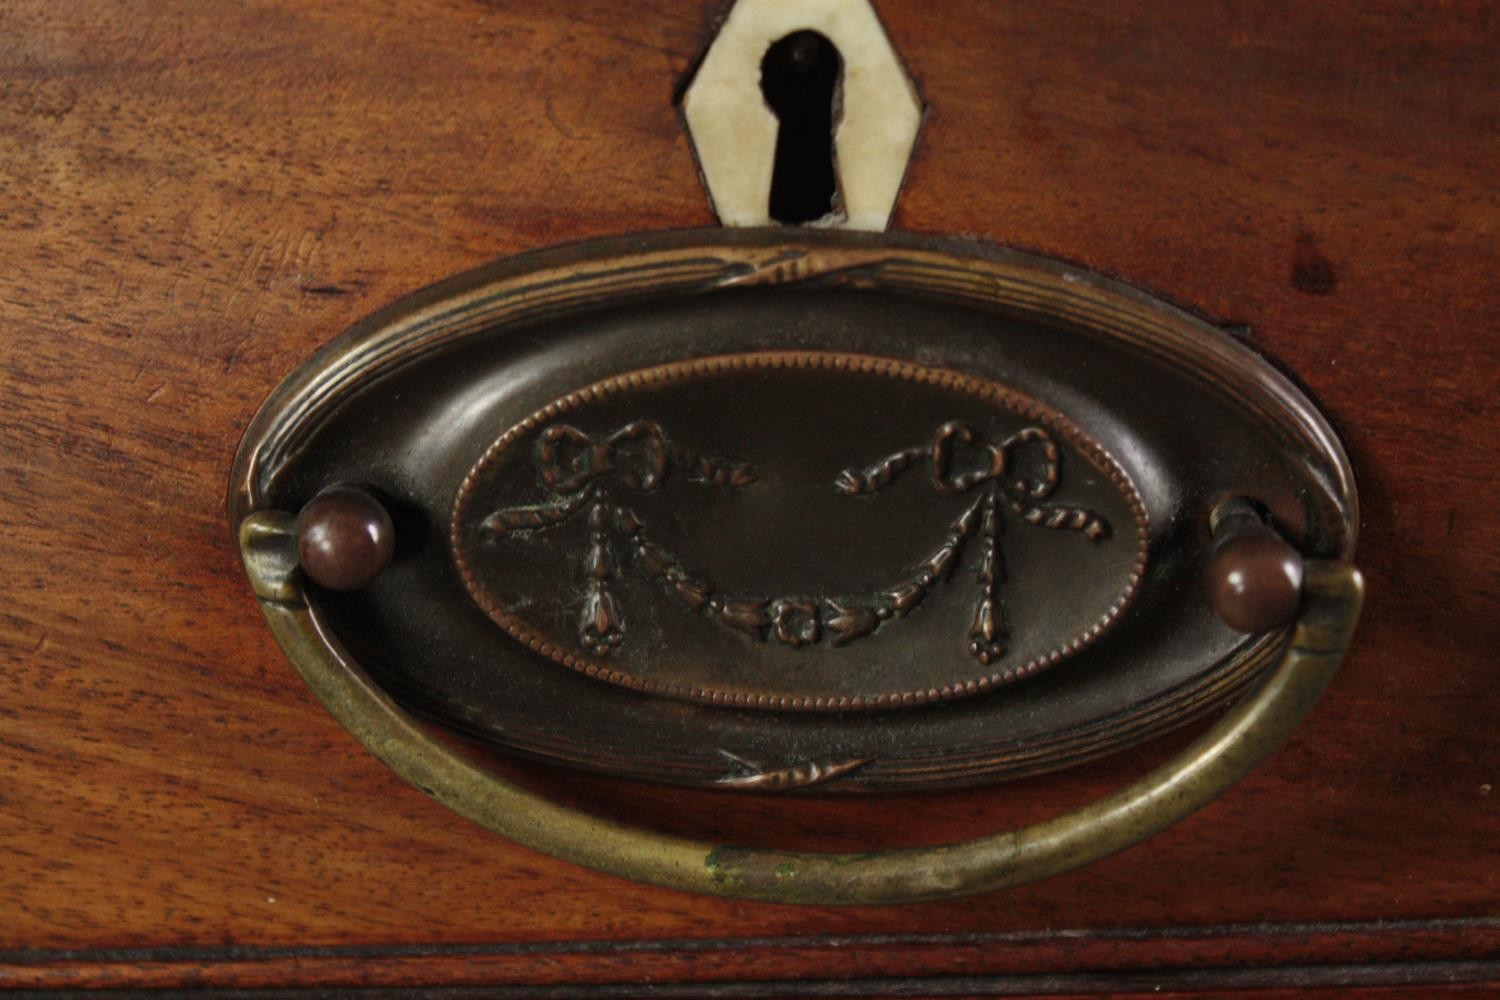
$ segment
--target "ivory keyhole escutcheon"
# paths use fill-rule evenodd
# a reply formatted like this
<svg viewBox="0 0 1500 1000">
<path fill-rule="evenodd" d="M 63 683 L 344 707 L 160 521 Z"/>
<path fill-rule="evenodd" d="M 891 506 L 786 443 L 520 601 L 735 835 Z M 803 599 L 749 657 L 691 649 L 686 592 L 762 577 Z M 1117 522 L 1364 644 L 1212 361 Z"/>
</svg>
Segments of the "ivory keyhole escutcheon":
<svg viewBox="0 0 1500 1000">
<path fill-rule="evenodd" d="M 681 96 L 682 113 L 714 211 L 725 227 L 762 227 L 777 223 L 881 232 L 888 227 L 923 118 L 917 91 L 868 0 L 737 0 Z"/>
</svg>

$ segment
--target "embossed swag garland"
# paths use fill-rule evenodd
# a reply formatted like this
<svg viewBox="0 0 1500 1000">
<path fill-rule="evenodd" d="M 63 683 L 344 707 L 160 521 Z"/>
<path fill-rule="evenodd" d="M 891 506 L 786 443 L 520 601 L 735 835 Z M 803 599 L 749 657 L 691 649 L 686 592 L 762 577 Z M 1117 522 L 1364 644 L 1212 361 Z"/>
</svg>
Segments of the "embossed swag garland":
<svg viewBox="0 0 1500 1000">
<path fill-rule="evenodd" d="M 969 425 L 954 420 L 939 427 L 930 446 L 905 449 L 866 469 L 845 469 L 835 487 L 848 496 L 878 492 L 924 456 L 929 457 L 932 483 L 939 492 L 958 494 L 984 487 L 981 495 L 951 524 L 947 537 L 914 575 L 886 588 L 869 604 L 831 597 L 723 597 L 700 573 L 687 570 L 677 557 L 649 538 L 641 517 L 613 499 L 612 485 L 643 493 L 657 488 L 674 466 L 686 466 L 689 478 L 734 490 L 758 478 L 754 467 L 671 447 L 660 425 L 644 420 L 631 423 L 599 442 L 572 425 L 550 424 L 539 437 L 536 450 L 540 482 L 559 498 L 551 504 L 499 510 L 483 522 L 492 542 L 513 531 L 544 530 L 569 521 L 587 507 L 590 536 L 585 565 L 589 588 L 579 626 L 580 643 L 597 655 L 606 655 L 625 640 L 625 618 L 608 586 L 619 572 L 610 542 L 623 540 L 645 571 L 690 609 L 763 641 L 769 634 L 793 648 L 817 643 L 829 632 L 834 647 L 873 633 L 885 621 L 907 615 L 938 582 L 951 577 L 966 542 L 978 532 L 984 538 L 980 595 L 971 631 L 970 652 L 984 665 L 1004 655 L 1006 626 L 1001 596 L 1004 567 L 1000 506 L 1003 501 L 1029 524 L 1079 531 L 1096 543 L 1109 535 L 1109 524 L 1099 515 L 1083 508 L 1039 506 L 1060 484 L 1058 447 L 1049 433 L 1040 427 L 1026 427 L 996 446 Z M 1041 477 L 1032 481 L 1017 469 L 1016 452 L 1031 443 L 1043 453 Z M 983 460 L 978 468 L 956 472 L 955 448 L 966 445 Z"/>
</svg>

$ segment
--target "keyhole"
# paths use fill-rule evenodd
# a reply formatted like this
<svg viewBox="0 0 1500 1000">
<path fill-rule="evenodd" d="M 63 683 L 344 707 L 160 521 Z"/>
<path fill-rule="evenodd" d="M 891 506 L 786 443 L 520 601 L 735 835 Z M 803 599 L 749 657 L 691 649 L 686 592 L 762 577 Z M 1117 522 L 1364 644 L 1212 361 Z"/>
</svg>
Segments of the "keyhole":
<svg viewBox="0 0 1500 1000">
<path fill-rule="evenodd" d="M 839 209 L 835 159 L 834 130 L 842 62 L 838 50 L 828 38 L 812 30 L 802 30 L 788 34 L 771 45 L 761 62 L 761 86 L 766 102 L 779 121 L 768 213 L 778 223 L 795 225 L 820 220 Z"/>
</svg>

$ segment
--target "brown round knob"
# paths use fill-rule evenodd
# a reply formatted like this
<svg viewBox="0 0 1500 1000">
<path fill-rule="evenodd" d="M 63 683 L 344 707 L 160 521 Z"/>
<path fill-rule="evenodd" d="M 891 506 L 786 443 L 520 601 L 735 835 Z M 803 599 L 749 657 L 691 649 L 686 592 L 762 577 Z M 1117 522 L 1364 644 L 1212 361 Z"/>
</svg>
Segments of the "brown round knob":
<svg viewBox="0 0 1500 1000">
<path fill-rule="evenodd" d="M 1241 632 L 1252 633 L 1275 629 L 1292 621 L 1300 607 L 1304 564 L 1300 555 L 1290 544 L 1273 534 L 1265 533 L 1239 537 L 1220 548 L 1212 557 L 1207 568 L 1206 579 L 1209 601 L 1216 614 L 1229 626 Z"/>
<path fill-rule="evenodd" d="M 336 486 L 321 492 L 300 511 L 296 523 L 299 565 L 306 576 L 321 586 L 338 591 L 357 590 L 371 583 L 388 564 L 394 554 L 394 529 L 389 515 L 382 505 L 367 493 L 354 487 Z"/>
</svg>

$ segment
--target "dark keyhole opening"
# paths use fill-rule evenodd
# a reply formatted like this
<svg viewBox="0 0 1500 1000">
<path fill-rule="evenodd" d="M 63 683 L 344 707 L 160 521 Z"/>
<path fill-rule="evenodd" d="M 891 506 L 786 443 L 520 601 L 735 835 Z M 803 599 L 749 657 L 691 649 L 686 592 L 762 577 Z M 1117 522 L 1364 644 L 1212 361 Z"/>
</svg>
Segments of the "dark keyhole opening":
<svg viewBox="0 0 1500 1000">
<path fill-rule="evenodd" d="M 761 86 L 766 102 L 780 121 L 769 202 L 770 217 L 781 224 L 802 224 L 820 219 L 839 209 L 834 136 L 842 61 L 837 48 L 824 35 L 806 29 L 789 34 L 771 45 L 761 62 Z"/>
</svg>

